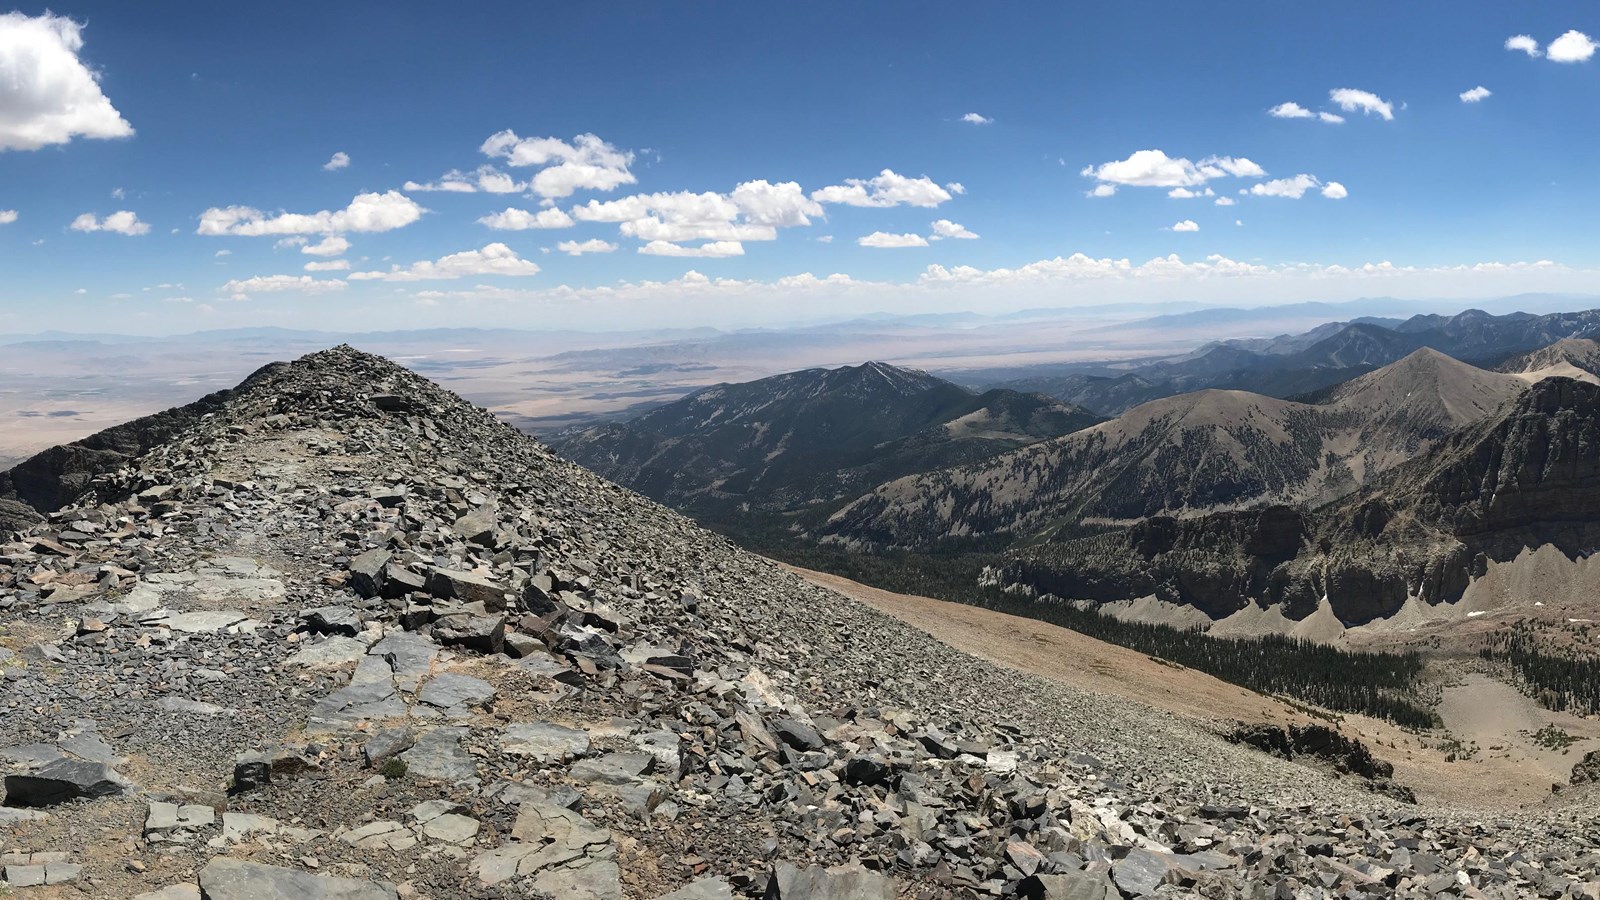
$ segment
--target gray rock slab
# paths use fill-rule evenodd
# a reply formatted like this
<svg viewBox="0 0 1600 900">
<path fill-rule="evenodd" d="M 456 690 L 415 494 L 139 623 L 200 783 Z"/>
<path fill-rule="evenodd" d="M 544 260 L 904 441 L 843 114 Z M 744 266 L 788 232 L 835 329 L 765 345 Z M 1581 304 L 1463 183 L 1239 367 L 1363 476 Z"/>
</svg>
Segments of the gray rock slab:
<svg viewBox="0 0 1600 900">
<path fill-rule="evenodd" d="M 512 723 L 504 729 L 501 740 L 501 747 L 506 753 L 531 758 L 534 762 L 542 764 L 563 763 L 588 752 L 590 745 L 589 735 L 584 731 L 547 722 Z"/>
<path fill-rule="evenodd" d="M 395 886 L 387 883 L 362 881 L 319 875 L 297 870 L 248 862 L 219 856 L 211 860 L 199 873 L 199 887 L 203 900 L 399 900 Z"/>
</svg>

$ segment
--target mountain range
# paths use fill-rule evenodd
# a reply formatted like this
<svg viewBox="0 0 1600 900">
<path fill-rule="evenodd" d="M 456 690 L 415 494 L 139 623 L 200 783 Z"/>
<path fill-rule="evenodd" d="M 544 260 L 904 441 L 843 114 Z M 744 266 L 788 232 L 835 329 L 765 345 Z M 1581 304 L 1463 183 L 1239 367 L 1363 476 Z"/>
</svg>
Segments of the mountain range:
<svg viewBox="0 0 1600 900">
<path fill-rule="evenodd" d="M 1001 381 L 997 386 L 1040 392 L 1110 417 L 1150 400 L 1208 388 L 1243 390 L 1283 398 L 1312 393 L 1394 362 L 1423 347 L 1475 364 L 1493 367 L 1511 357 L 1540 349 L 1563 339 L 1588 337 L 1600 332 L 1600 311 L 1535 315 L 1520 312 L 1496 316 L 1478 309 L 1451 315 L 1421 314 L 1402 320 L 1369 317 L 1324 325 L 1308 332 L 1269 339 L 1238 339 L 1216 342 L 1176 358 L 1131 361 L 1111 367 L 1085 367 L 1085 371 Z"/>
<path fill-rule="evenodd" d="M 1425 784 L 1449 786 L 1437 734 L 1277 700 L 1173 662 L 1057 630 L 1117 684 L 1113 694 L 998 664 L 800 577 L 577 465 L 410 371 L 344 346 L 260 370 L 236 388 L 46 455 L 5 482 L 38 519 L 0 541 L 0 790 L 5 891 L 136 898 L 371 900 L 531 896 L 617 900 L 886 900 L 899 897 L 1119 899 L 1173 895 L 1197 884 L 1216 897 L 1254 897 L 1263 885 L 1318 884 L 1343 897 L 1435 884 L 1495 896 L 1583 896 L 1593 857 L 1571 839 L 1590 823 L 1594 793 L 1576 773 L 1572 799 L 1506 811 L 1487 833 L 1482 811 L 1415 797 L 1380 750 Z M 1262 692 L 1303 668 L 1348 681 L 1378 666 L 1396 677 L 1362 684 L 1408 694 L 1419 659 L 1265 641 L 1243 645 L 1172 631 L 1188 659 L 1262 668 Z M 1551 460 L 1594 438 L 1582 424 L 1600 389 L 1551 378 L 1526 395 L 1521 419 L 1547 423 Z M 1430 469 L 1423 494 L 1444 496 L 1488 447 L 1530 443 L 1486 425 Z M 869 366 L 840 378 L 919 394 L 908 374 Z M 1498 870 L 1482 848 L 1490 841 L 1538 860 Z M 1017 644 L 1018 628 L 995 616 L 1002 643 Z M 1471 500 L 1492 514 L 1505 491 Z M 1250 720 L 1218 723 L 1218 704 Z M 1171 696 L 1204 713 L 1168 711 Z"/>
<path fill-rule="evenodd" d="M 876 485 L 903 475 L 959 464 L 1044 439 L 1068 434 L 1100 421 L 1095 415 L 1037 394 L 998 389 L 979 394 L 922 372 L 871 361 L 862 365 L 800 371 L 741 384 L 717 384 L 623 422 L 564 432 L 548 439 L 555 450 L 600 474 L 709 522 L 776 522 L 793 513 L 832 509 Z"/>
</svg>

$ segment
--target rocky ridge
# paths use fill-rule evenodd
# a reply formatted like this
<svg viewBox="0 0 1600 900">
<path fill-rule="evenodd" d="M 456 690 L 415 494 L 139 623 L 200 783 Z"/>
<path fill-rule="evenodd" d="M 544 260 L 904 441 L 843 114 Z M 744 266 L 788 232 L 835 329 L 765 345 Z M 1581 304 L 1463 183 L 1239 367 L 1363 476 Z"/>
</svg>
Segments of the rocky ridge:
<svg viewBox="0 0 1600 900">
<path fill-rule="evenodd" d="M 839 596 L 810 586 L 660 507 L 598 478 L 416 376 L 380 359 L 340 348 L 262 370 L 212 413 L 87 484 L 83 494 L 0 549 L 0 757 L 7 792 L 0 808 L 0 867 L 18 894 L 72 884 L 92 896 L 229 900 L 264 897 L 855 898 L 919 897 L 1600 897 L 1600 832 L 1580 792 L 1570 806 L 1488 819 L 1468 811 L 1422 810 L 1224 740 L 1216 730 L 996 668 Z"/>
</svg>

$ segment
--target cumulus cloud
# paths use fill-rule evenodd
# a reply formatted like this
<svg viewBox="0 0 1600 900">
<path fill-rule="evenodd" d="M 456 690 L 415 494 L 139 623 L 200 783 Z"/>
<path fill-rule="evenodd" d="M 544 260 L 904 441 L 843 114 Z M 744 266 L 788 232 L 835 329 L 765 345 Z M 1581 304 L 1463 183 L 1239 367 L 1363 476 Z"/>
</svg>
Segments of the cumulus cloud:
<svg viewBox="0 0 1600 900">
<path fill-rule="evenodd" d="M 1530 57 L 1539 57 L 1541 53 L 1538 42 L 1530 36 L 1525 34 L 1520 34 L 1508 38 L 1504 44 L 1505 49 L 1524 53 Z"/>
<path fill-rule="evenodd" d="M 978 125 L 983 125 L 990 124 L 995 120 L 975 112 L 970 112 L 961 117 L 962 122 Z"/>
<path fill-rule="evenodd" d="M 1200 226 L 1192 220 L 1182 220 L 1170 226 L 1170 230 L 1176 232 L 1199 232 Z"/>
<path fill-rule="evenodd" d="M 304 254 L 326 257 L 339 256 L 346 252 L 351 246 L 349 241 L 340 235 L 329 235 L 316 244 L 306 243 L 300 243 L 300 252 Z"/>
<path fill-rule="evenodd" d="M 863 247 L 876 248 L 904 248 L 925 247 L 929 245 L 928 241 L 920 235 L 914 233 L 896 234 L 878 231 L 857 239 L 857 244 Z"/>
<path fill-rule="evenodd" d="M 339 151 L 334 153 L 326 163 L 321 167 L 326 171 L 335 171 L 347 168 L 350 164 L 350 158 L 346 152 Z"/>
<path fill-rule="evenodd" d="M 436 261 L 423 260 L 406 267 L 394 266 L 388 272 L 373 271 L 352 273 L 348 278 L 354 281 L 372 280 L 395 281 L 445 280 L 466 277 L 489 276 L 504 276 L 525 277 L 537 274 L 541 269 L 538 265 L 521 257 L 506 244 L 495 242 L 487 245 L 480 250 L 463 251 L 445 256 Z"/>
<path fill-rule="evenodd" d="M 633 195 L 610 201 L 592 201 L 572 208 L 572 216 L 581 221 L 618 223 L 620 232 L 625 236 L 645 241 L 676 243 L 697 240 L 718 241 L 775 240 L 777 226 L 740 220 L 744 213 L 739 203 L 729 196 L 714 192 L 671 192 Z M 780 198 L 784 193 L 755 189 L 742 196 L 749 207 L 768 218 L 782 220 L 788 217 L 795 221 L 806 219 L 803 210 L 783 207 Z"/>
<path fill-rule="evenodd" d="M 1345 122 L 1345 117 L 1329 112 L 1323 111 L 1318 113 L 1318 118 L 1325 123 L 1338 124 Z"/>
<path fill-rule="evenodd" d="M 108 232 L 131 236 L 138 236 L 146 234 L 150 231 L 150 225 L 139 220 L 135 212 L 125 210 L 121 210 L 100 218 L 91 213 L 80 214 L 69 226 L 72 230 L 82 232 Z"/>
<path fill-rule="evenodd" d="M 1562 63 L 1574 63 L 1586 61 L 1592 57 L 1599 45 L 1587 35 L 1576 30 L 1570 30 L 1554 40 L 1546 47 L 1545 54 L 1549 60 Z"/>
<path fill-rule="evenodd" d="M 680 257 L 724 258 L 744 255 L 744 250 L 741 243 L 737 241 L 716 241 L 708 242 L 696 247 L 688 247 L 663 240 L 654 240 L 638 248 L 638 253 L 657 256 Z"/>
<path fill-rule="evenodd" d="M 1117 187 L 1113 184 L 1105 183 L 1101 183 L 1086 193 L 1086 196 L 1093 198 L 1102 198 L 1114 196 L 1117 191 Z"/>
<path fill-rule="evenodd" d="M 794 182 L 772 184 L 764 179 L 738 184 L 728 198 L 748 222 L 758 225 L 777 227 L 794 227 L 811 225 L 810 216 L 820 216 L 825 213 L 819 203 L 807 197 L 800 185 Z"/>
<path fill-rule="evenodd" d="M 1481 85 L 1460 93 L 1459 98 L 1461 102 L 1470 104 L 1479 102 L 1492 95 L 1492 91 Z"/>
<path fill-rule="evenodd" d="M 249 294 L 296 291 L 309 294 L 327 293 L 344 290 L 347 286 L 344 281 L 336 279 L 317 279 L 307 275 L 298 276 L 282 274 L 231 280 L 221 287 L 222 292 L 247 298 Z"/>
<path fill-rule="evenodd" d="M 0 210 L 0 225 L 9 224 L 16 222 L 20 216 L 16 210 Z"/>
<path fill-rule="evenodd" d="M 80 59 L 84 26 L 68 18 L 47 13 L 35 18 L 14 11 L 0 16 L 0 149 L 34 150 L 44 146 L 69 143 L 74 137 L 105 139 L 129 137 L 135 132 L 103 93 L 96 73 Z"/>
<path fill-rule="evenodd" d="M 1223 196 L 1218 196 L 1214 202 L 1218 206 L 1230 206 L 1235 205 L 1235 200 L 1229 197 Z"/>
<path fill-rule="evenodd" d="M 1348 195 L 1348 191 L 1340 182 L 1332 181 L 1327 183 L 1322 187 L 1321 192 L 1322 196 L 1329 199 L 1345 199 Z"/>
<path fill-rule="evenodd" d="M 1321 181 L 1312 175 L 1302 173 L 1290 178 L 1277 179 L 1252 185 L 1249 192 L 1255 196 L 1278 197 L 1293 199 L 1300 199 L 1307 191 L 1321 186 Z"/>
<path fill-rule="evenodd" d="M 313 261 L 305 264 L 304 269 L 309 272 L 332 271 L 345 271 L 351 269 L 351 263 L 347 260 L 342 259 L 332 260 Z"/>
<path fill-rule="evenodd" d="M 554 137 L 522 138 L 510 129 L 491 135 L 480 147 L 481 152 L 493 158 L 502 158 L 512 167 L 540 167 L 527 186 L 535 193 L 547 198 L 565 198 L 579 190 L 610 191 L 622 185 L 636 183 L 637 179 L 629 169 L 635 154 L 622 151 L 593 134 L 581 134 L 569 142 Z"/>
<path fill-rule="evenodd" d="M 556 249 L 568 255 L 578 256 L 590 253 L 606 253 L 613 252 L 618 249 L 617 245 L 600 239 L 592 239 L 580 242 L 568 240 L 558 243 Z"/>
<path fill-rule="evenodd" d="M 1387 121 L 1393 121 L 1393 104 L 1370 92 L 1351 88 L 1338 88 L 1330 91 L 1330 100 L 1346 112 L 1361 112 L 1371 115 L 1377 115 Z"/>
<path fill-rule="evenodd" d="M 348 232 L 384 232 L 397 229 L 416 222 L 426 210 L 404 194 L 392 190 L 384 193 L 365 193 L 356 196 L 346 208 L 333 211 L 326 210 L 310 214 L 282 213 L 270 215 L 254 208 L 242 206 L 208 209 L 201 214 L 197 234 L 254 236 L 304 234 L 332 234 Z"/>
<path fill-rule="evenodd" d="M 949 239 L 978 239 L 979 235 L 971 231 L 964 226 L 947 219 L 938 219 L 931 224 L 932 233 L 930 236 L 930 240 Z"/>
<path fill-rule="evenodd" d="M 1127 159 L 1084 168 L 1079 174 L 1098 180 L 1106 185 L 1119 185 L 1166 188 L 1199 186 L 1210 180 L 1226 176 L 1256 178 L 1265 176 L 1265 171 L 1257 164 L 1246 158 L 1211 156 L 1196 162 L 1180 157 L 1170 157 L 1159 149 L 1134 151 Z M 1094 196 L 1110 196 L 1108 192 Z"/>
<path fill-rule="evenodd" d="M 846 179 L 844 184 L 824 187 L 812 193 L 812 199 L 821 203 L 839 204 L 860 207 L 890 207 L 905 205 L 932 208 L 951 199 L 952 193 L 927 177 L 909 178 L 886 168 L 872 179 Z"/>
<path fill-rule="evenodd" d="M 500 212 L 479 218 L 476 222 L 495 230 L 511 230 L 556 229 L 572 227 L 575 223 L 572 217 L 559 208 L 552 207 L 535 212 L 514 208 L 508 208 Z"/>
</svg>

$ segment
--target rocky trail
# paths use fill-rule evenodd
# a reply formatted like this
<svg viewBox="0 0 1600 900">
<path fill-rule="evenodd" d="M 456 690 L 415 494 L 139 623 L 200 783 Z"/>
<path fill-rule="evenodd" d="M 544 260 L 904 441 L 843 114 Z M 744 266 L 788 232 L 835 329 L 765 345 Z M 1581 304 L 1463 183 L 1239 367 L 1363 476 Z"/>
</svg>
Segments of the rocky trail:
<svg viewBox="0 0 1600 900">
<path fill-rule="evenodd" d="M 339 348 L 261 370 L 218 406 L 141 456 L 85 482 L 86 495 L 0 546 L 0 886 L 0 896 L 234 900 L 499 897 L 847 900 L 910 897 L 1122 898 L 1600 897 L 1600 835 L 1591 794 L 1493 818 L 1379 797 L 1353 782 L 1233 743 L 1162 709 L 996 666 L 863 604 L 819 587 L 569 463 L 453 395 L 382 359 Z"/>
</svg>

